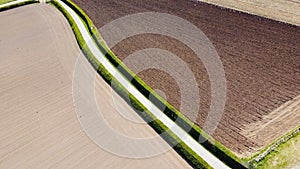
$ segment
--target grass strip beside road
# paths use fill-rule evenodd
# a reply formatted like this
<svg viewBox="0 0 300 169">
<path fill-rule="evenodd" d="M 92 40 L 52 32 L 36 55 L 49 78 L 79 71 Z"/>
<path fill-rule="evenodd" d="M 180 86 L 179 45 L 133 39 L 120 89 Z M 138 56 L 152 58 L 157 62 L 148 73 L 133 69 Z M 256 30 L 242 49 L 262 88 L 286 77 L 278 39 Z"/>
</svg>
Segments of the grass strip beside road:
<svg viewBox="0 0 300 169">
<path fill-rule="evenodd" d="M 14 1 L 15 0 L 0 0 L 0 4 L 3 4 Z"/>
<path fill-rule="evenodd" d="M 25 5 L 36 3 L 38 3 L 38 1 L 36 0 L 26 0 L 28 1 L 23 1 L 16 3 L 14 3 L 10 5 L 5 5 L 4 7 L 0 7 L 0 12 L 14 8 L 19 7 Z M 10 2 L 6 2 L 9 3 L 14 2 L 12 1 L 8 1 Z M 3 5 L 6 3 L 2 4 L 0 3 L 2 5 Z"/>
<path fill-rule="evenodd" d="M 96 28 L 91 20 L 86 14 L 83 10 L 70 0 L 61 0 L 64 2 L 76 12 L 84 21 L 88 26 L 88 30 L 94 40 L 102 52 L 105 53 L 105 57 L 128 79 L 132 79 L 131 82 L 143 95 L 150 99 L 151 102 L 155 105 L 162 111 L 172 120 L 188 133 L 196 140 L 201 140 L 205 139 L 206 141 L 200 144 L 225 163 L 230 167 L 235 168 L 245 168 L 244 165 L 247 166 L 247 163 L 239 158 L 227 148 L 223 145 L 215 140 L 207 134 L 199 127 L 192 122 L 160 96 L 144 82 L 137 76 L 125 65 L 118 59 L 105 43 L 103 39 Z"/>
<path fill-rule="evenodd" d="M 104 80 L 109 84 L 114 83 L 112 87 L 125 101 L 134 106 L 135 109 L 140 111 L 136 111 L 141 117 L 147 121 L 152 121 L 148 124 L 159 134 L 164 133 L 162 136 L 165 141 L 169 144 L 174 147 L 172 148 L 179 154 L 194 168 L 211 168 L 206 162 L 193 151 L 184 143 L 172 132 L 159 120 L 154 118 L 156 117 L 149 111 L 132 95 L 106 70 L 104 66 L 100 64 L 100 63 L 92 53 L 87 46 L 75 22 L 67 11 L 56 1 L 50 2 L 57 7 L 56 8 L 60 10 L 64 15 L 67 19 L 73 31 L 76 36 L 77 42 L 86 57 L 93 67 Z M 129 95 L 129 100 L 128 98 Z"/>
<path fill-rule="evenodd" d="M 251 168 L 270 168 L 279 169 L 284 168 L 291 167 L 292 164 L 296 165 L 300 165 L 300 152 L 298 151 L 300 148 L 300 126 L 299 126 L 294 129 L 283 136 L 277 139 L 267 146 L 262 150 L 249 159 L 250 167 Z"/>
<path fill-rule="evenodd" d="M 92 34 L 95 41 L 100 48 L 102 52 L 107 53 L 105 56 L 110 60 L 113 65 L 129 79 L 133 78 L 132 84 L 144 94 L 149 96 L 151 95 L 158 100 L 150 100 L 159 107 L 160 104 L 166 105 L 169 111 L 163 112 L 173 120 L 177 118 L 181 120 L 178 125 L 189 128 L 192 125 L 192 130 L 188 133 L 195 139 L 201 137 L 208 139 L 208 141 L 201 144 L 207 149 L 231 167 L 238 168 L 232 160 L 245 165 L 245 161 L 250 161 L 250 168 L 266 168 L 273 167 L 278 168 L 287 167 L 290 162 L 295 162 L 290 158 L 294 149 L 290 148 L 296 144 L 300 148 L 299 142 L 300 138 L 300 133 L 298 132 L 290 138 L 290 136 L 294 130 L 281 137 L 266 147 L 258 153 L 255 154 L 251 157 L 243 160 L 239 158 L 219 142 L 215 141 L 198 127 L 191 122 L 171 105 L 157 94 L 119 60 L 107 46 L 95 27 L 92 22 L 82 9 L 72 2 L 68 0 L 62 0 L 72 7 L 83 20 L 88 31 Z M 63 13 L 67 18 L 76 36 L 77 41 L 89 61 L 106 82 L 110 84 L 113 80 L 117 82 L 94 57 L 89 57 L 91 53 L 88 48 L 87 48 L 79 30 L 76 31 L 76 25 L 71 25 L 75 21 L 70 21 L 64 12 Z M 183 143 L 179 142 L 178 146 L 173 148 L 180 154 L 186 154 L 181 156 L 188 161 L 194 168 L 209 168 L 210 166 L 187 146 Z M 154 119 L 154 116 L 135 98 L 120 84 L 114 87 L 114 89 L 124 100 L 133 105 L 136 109 L 143 110 L 147 114 L 141 114 L 138 110 L 138 113 L 145 119 Z M 159 121 L 155 120 L 148 124 L 153 127 L 157 133 L 161 133 L 167 130 L 167 127 Z M 29 0 L 0 8 L 0 12 L 5 10 L 10 9 L 28 4 L 36 3 L 39 1 L 33 0 Z M 173 133 L 168 133 L 169 136 L 163 138 L 170 144 L 177 142 L 179 138 Z M 278 144 L 274 149 L 263 156 L 262 160 L 256 161 L 254 159 L 265 151 L 274 144 Z M 8 3 L 15 0 L 0 0 L 0 4 Z M 279 141 L 288 137 L 288 139 L 284 141 Z M 126 99 L 130 94 L 130 100 Z M 228 160 L 228 155 L 232 159 Z M 198 161 L 202 161 L 200 166 Z M 298 126 L 296 130 L 300 130 Z M 279 158 L 280 162 L 276 162 Z M 210 142 L 216 142 L 213 144 Z"/>
</svg>

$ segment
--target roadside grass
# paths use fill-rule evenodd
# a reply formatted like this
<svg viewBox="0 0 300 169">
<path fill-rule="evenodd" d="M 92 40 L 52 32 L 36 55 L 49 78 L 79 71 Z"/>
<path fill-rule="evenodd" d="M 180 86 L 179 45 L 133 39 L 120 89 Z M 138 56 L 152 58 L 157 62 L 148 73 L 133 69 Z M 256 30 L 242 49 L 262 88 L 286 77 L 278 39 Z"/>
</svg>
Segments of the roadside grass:
<svg viewBox="0 0 300 169">
<path fill-rule="evenodd" d="M 260 161 L 258 163 L 254 163 L 254 168 L 267 169 L 271 168 L 274 169 L 281 169 L 290 168 L 298 166 L 300 166 L 300 133 L 299 133 L 293 137 L 286 142 L 280 145 L 272 151 Z"/>
<path fill-rule="evenodd" d="M 247 162 L 239 158 L 227 148 L 223 145 L 215 140 L 203 131 L 200 127 L 196 125 L 187 118 L 161 97 L 152 89 L 137 76 L 125 65 L 119 60 L 109 48 L 106 44 L 96 28 L 90 19 L 81 8 L 69 0 L 61 0 L 70 6 L 84 21 L 87 26 L 88 24 L 88 30 L 93 37 L 92 37 L 99 48 L 108 60 L 128 79 L 130 79 L 132 84 L 147 98 L 151 98 L 150 101 L 158 107 L 162 111 L 172 120 L 177 123 L 180 127 L 190 134 L 195 140 L 208 140 L 200 144 L 203 146 L 222 161 L 232 168 L 244 168 L 248 167 Z"/>
<path fill-rule="evenodd" d="M 290 144 L 294 145 L 295 141 L 299 143 L 298 144 L 296 148 L 300 149 L 300 126 L 297 126 L 297 127 L 286 134 L 277 139 L 260 151 L 256 153 L 250 157 L 246 159 L 248 161 L 250 168 L 280 168 L 285 167 L 290 164 L 292 165 L 295 164 L 295 161 L 289 161 L 290 159 L 294 159 L 298 161 L 298 165 L 300 165 L 300 152 L 296 153 L 289 153 L 289 160 L 287 160 L 284 156 L 285 152 L 287 152 L 291 151 Z"/>
<path fill-rule="evenodd" d="M 147 121 L 152 121 L 148 123 L 158 134 L 161 134 L 161 136 L 166 142 L 172 146 L 175 151 L 179 154 L 194 168 L 200 168 L 198 169 L 207 168 L 212 168 L 206 162 L 193 151 L 183 142 L 172 132 L 159 120 L 155 118 L 155 116 L 149 111 L 132 95 L 114 78 L 96 58 L 89 49 L 86 44 L 75 22 L 68 12 L 56 1 L 50 2 L 59 10 L 62 12 L 67 19 L 74 33 L 78 43 L 84 54 L 90 63 L 100 76 L 109 84 L 115 84 L 111 86 L 126 102 L 131 104 L 135 109 L 140 116 Z"/>
<path fill-rule="evenodd" d="M 198 127 L 157 94 L 118 59 L 108 47 L 87 15 L 79 7 L 69 0 L 62 0 L 75 10 L 77 14 L 83 22 L 87 30 L 92 34 L 96 44 L 114 66 L 129 79 L 133 79 L 132 83 L 140 92 L 146 96 L 152 95 L 155 100 L 150 100 L 157 106 L 167 107 L 165 108 L 164 113 L 173 120 L 177 119 L 177 124 L 184 129 L 191 129 L 187 131 L 194 139 L 204 138 L 209 140 L 201 144 L 212 153 L 231 167 L 236 168 L 245 168 L 244 166 L 249 167 L 247 163 L 250 162 L 250 168 L 281 168 L 292 167 L 296 165 L 300 165 L 300 151 L 296 151 L 300 149 L 300 132 L 290 138 L 285 142 L 279 143 L 279 146 L 274 149 L 258 162 L 255 162 L 253 159 L 279 140 L 279 138 L 259 152 L 248 158 L 242 159 L 239 158 L 222 144 L 216 141 L 204 132 Z M 84 54 L 95 69 L 107 83 L 111 84 L 113 80 L 116 85 L 111 87 L 127 102 L 131 104 L 136 109 L 138 114 L 144 119 L 152 121 L 148 124 L 159 134 L 165 132 L 165 134 L 161 136 L 171 145 L 175 145 L 174 150 L 178 152 L 183 158 L 195 168 L 211 168 L 208 164 L 187 146 L 173 133 L 162 123 L 154 117 L 152 113 L 150 112 L 120 84 L 112 76 L 97 60 L 92 54 L 87 47 L 78 28 L 75 23 L 66 11 L 57 2 L 53 1 L 50 4 L 55 6 L 65 15 L 73 30 L 76 36 L 77 41 Z M 30 1 L 23 2 L 3 8 L 0 8 L 1 11 L 24 5 L 39 2 L 36 0 L 28 0 Z M 0 4 L 10 2 L 15 0 L 0 0 Z M 280 138 L 280 139 L 287 137 L 292 133 L 290 132 Z M 234 166 L 238 163 L 243 165 Z M 128 101 L 128 95 L 130 99 Z"/>
<path fill-rule="evenodd" d="M 249 168 L 252 164 L 250 163 L 252 159 L 263 151 L 256 153 L 248 158 L 240 158 L 236 156 L 233 152 L 219 142 L 215 140 L 203 131 L 200 127 L 196 125 L 192 122 L 176 109 L 155 92 L 145 83 L 137 76 L 125 65 L 119 60 L 109 48 L 101 36 L 92 22 L 82 9 L 75 4 L 69 0 L 62 0 L 65 2 L 84 19 L 87 24 L 90 32 L 92 34 L 95 41 L 102 49 L 101 50 L 107 53 L 106 56 L 110 62 L 122 72 L 128 79 L 132 79 L 131 83 L 146 97 L 151 98 L 150 101 L 155 104 L 159 108 L 164 108 L 160 110 L 162 110 L 168 117 L 174 121 L 187 132 L 196 140 L 203 139 L 208 140 L 203 143 L 199 143 L 202 145 L 213 154 L 228 165 L 233 168 Z M 276 139 L 273 143 L 265 147 L 264 150 L 271 146 L 275 142 L 280 139 Z M 288 136 L 292 132 L 290 132 L 281 137 L 282 138 L 288 137 Z"/>
<path fill-rule="evenodd" d="M 106 58 L 128 79 L 132 79 L 131 83 L 145 96 L 152 99 L 149 100 L 163 111 L 168 117 L 174 121 L 187 132 L 196 140 L 202 139 L 204 138 L 208 140 L 200 145 L 202 145 L 213 154 L 228 165 L 233 168 L 244 168 L 253 167 L 251 161 L 257 156 L 270 147 L 273 143 L 277 142 L 282 138 L 288 138 L 291 132 L 288 133 L 283 136 L 267 146 L 261 151 L 258 152 L 248 158 L 240 158 L 236 156 L 233 152 L 219 142 L 215 140 L 207 134 L 198 126 L 193 123 L 171 105 L 161 97 L 155 92 L 145 83 L 120 61 L 109 48 L 104 41 L 101 36 L 92 22 L 82 9 L 75 4 L 69 0 L 62 0 L 66 3 L 85 21 L 91 34 L 92 34 L 95 41 L 102 51 L 107 53 Z M 283 142 L 279 142 L 279 145 L 285 143 Z M 264 159 L 260 160 L 263 164 Z"/>
<path fill-rule="evenodd" d="M 150 100 L 157 106 L 166 107 L 168 111 L 162 110 L 169 117 L 173 120 L 177 118 L 177 124 L 185 130 L 187 128 L 192 130 L 186 131 L 195 139 L 204 138 L 209 140 L 201 144 L 212 153 L 231 167 L 238 168 L 245 168 L 245 166 L 249 167 L 248 164 L 250 161 L 250 168 L 283 168 L 299 166 L 300 164 L 300 138 L 300 132 L 290 138 L 287 142 L 279 143 L 279 146 L 274 149 L 258 162 L 253 162 L 253 159 L 280 139 L 278 139 L 271 144 L 265 147 L 264 149 L 248 158 L 242 159 L 239 158 L 226 147 L 209 136 L 172 106 L 155 92 L 129 69 L 116 57 L 108 47 L 87 15 L 79 7 L 69 0 L 62 0 L 73 8 L 78 14 L 89 32 L 94 35 L 93 37 L 96 43 L 102 52 L 106 54 L 107 59 L 125 75 L 129 79 L 133 78 L 132 84 L 143 94 L 149 97 L 151 94 L 155 100 Z M 161 136 L 171 145 L 176 145 L 173 149 L 179 153 L 183 158 L 195 168 L 211 168 L 205 161 L 194 152 L 173 133 L 161 122 L 155 118 L 151 112 L 150 112 L 118 82 L 112 76 L 95 58 L 86 46 L 81 34 L 77 26 L 67 12 L 55 1 L 51 1 L 50 4 L 56 7 L 65 15 L 73 30 L 76 36 L 77 41 L 84 54 L 95 69 L 107 83 L 111 84 L 113 80 L 116 85 L 112 87 L 124 100 L 132 105 L 136 109 L 138 114 L 143 118 L 147 120 L 151 119 L 149 125 L 159 134 L 165 132 L 166 134 Z M 0 8 L 0 12 L 9 9 L 33 3 L 37 3 L 37 0 L 27 0 L 29 1 L 22 2 L 2 8 Z M 0 0 L 0 4 L 8 3 L 15 0 Z M 286 137 L 292 132 L 290 132 L 280 138 Z M 238 163 L 238 166 L 233 166 Z M 130 99 L 128 101 L 128 95 Z"/>
<path fill-rule="evenodd" d="M 266 155 L 263 159 L 258 162 L 254 162 L 252 160 L 277 141 L 280 139 L 278 139 L 259 152 L 248 158 L 242 159 L 239 158 L 222 144 L 216 141 L 191 122 L 171 105 L 157 94 L 146 84 L 121 62 L 112 52 L 108 47 L 87 15 L 74 3 L 68 0 L 62 0 L 77 12 L 84 24 L 86 28 L 92 35 L 97 45 L 111 63 L 122 73 L 129 79 L 133 78 L 132 84 L 143 94 L 146 96 L 152 95 L 155 100 L 150 100 L 157 106 L 167 107 L 163 110 L 165 114 L 173 120 L 177 118 L 177 124 L 181 126 L 184 129 L 190 129 L 188 132 L 194 139 L 205 138 L 209 141 L 202 143 L 202 145 L 221 160 L 230 166 L 236 168 L 245 168 L 244 166 L 249 167 L 247 163 L 250 162 L 250 168 L 280 168 L 293 167 L 293 165 L 300 165 L 300 152 L 296 150 L 300 149 L 300 133 L 292 137 L 286 142 L 279 143 L 279 146 Z M 56 2 L 52 0 L 51 4 L 55 6 L 65 15 L 71 26 L 76 36 L 77 41 L 82 50 L 89 61 L 95 69 L 102 77 L 106 82 L 111 84 L 113 80 L 115 85 L 113 88 L 121 97 L 139 111 L 136 112 L 142 117 L 149 120 L 149 118 L 153 120 L 149 125 L 152 126 L 157 133 L 165 132 L 168 134 L 161 136 L 171 145 L 178 142 L 174 149 L 195 168 L 211 168 L 207 163 L 181 141 L 174 133 L 170 132 L 164 124 L 154 118 L 153 114 L 150 112 L 119 83 L 115 80 L 99 62 L 94 57 L 86 46 L 81 34 L 79 30 L 66 11 Z M 39 2 L 36 0 L 30 0 L 25 2 L 21 2 L 17 4 L 8 6 L 0 9 L 0 12 L 5 10 L 24 5 Z M 0 0 L 0 4 L 10 2 L 15 0 Z M 284 138 L 289 136 L 291 132 L 290 132 L 280 138 Z M 237 162 L 243 165 L 234 166 Z M 130 99 L 128 101 L 128 94 Z M 143 114 L 140 112 L 146 112 Z"/>
<path fill-rule="evenodd" d="M 15 0 L 0 0 L 0 5 L 3 4 L 14 1 Z"/>
<path fill-rule="evenodd" d="M 18 7 L 29 4 L 36 3 L 39 1 L 37 0 L 27 0 L 29 1 L 19 2 L 20 3 L 10 5 L 3 7 L 0 8 L 0 12 L 3 11 Z M 1 1 L 8 1 L 6 0 L 0 0 Z"/>
</svg>

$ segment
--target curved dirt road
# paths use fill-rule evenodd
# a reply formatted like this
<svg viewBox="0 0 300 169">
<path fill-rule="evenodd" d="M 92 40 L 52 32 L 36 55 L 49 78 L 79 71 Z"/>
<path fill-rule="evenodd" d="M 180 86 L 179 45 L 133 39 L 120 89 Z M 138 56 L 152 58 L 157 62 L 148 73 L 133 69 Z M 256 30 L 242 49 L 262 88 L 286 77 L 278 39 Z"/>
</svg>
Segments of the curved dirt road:
<svg viewBox="0 0 300 169">
<path fill-rule="evenodd" d="M 95 144 L 86 136 L 77 119 L 72 98 L 72 76 L 77 56 L 83 58 L 76 42 L 72 30 L 63 15 L 52 6 L 44 4 L 35 4 L 6 11 L 0 13 L 0 104 L 0 168 L 85 168 L 191 168 L 173 149 L 161 155 L 145 159 L 136 159 L 124 158 L 114 155 L 103 150 Z M 121 118 L 117 110 L 112 108 L 113 104 L 111 99 L 112 92 L 110 87 L 97 75 L 96 81 L 97 85 L 96 90 L 100 92 L 96 95 L 98 104 L 103 104 L 104 116 L 109 117 L 113 115 L 118 118 L 107 119 L 112 126 L 121 133 L 134 137 L 158 136 L 147 124 L 138 124 L 129 122 Z M 123 100 L 114 96 L 127 112 L 135 113 Z M 161 139 L 162 144 L 166 143 Z"/>
<path fill-rule="evenodd" d="M 269 122 L 269 117 L 276 118 L 278 114 L 284 115 L 284 111 L 273 113 L 279 107 L 300 95 L 300 27 L 281 23 L 268 19 L 218 7 L 200 2 L 196 3 L 188 0 L 180 0 L 174 1 L 166 0 L 146 1 L 142 2 L 137 0 L 117 1 L 110 1 L 102 0 L 94 1 L 74 0 L 90 17 L 98 29 L 119 18 L 136 13 L 147 12 L 159 12 L 178 16 L 192 23 L 204 32 L 214 45 L 223 63 L 227 82 L 227 100 L 223 116 L 213 136 L 216 140 L 220 142 L 240 157 L 248 157 L 262 149 L 276 139 L 299 125 L 299 120 L 293 118 L 300 114 L 296 111 L 292 112 L 285 120 L 288 126 L 277 123 L 271 123 L 264 128 L 260 139 L 253 138 L 250 131 L 257 130 L 256 124 Z M 201 95 L 199 116 L 196 121 L 200 128 L 204 125 L 211 102 L 210 82 L 205 67 L 192 50 L 180 42 L 170 37 L 153 34 L 142 34 L 125 39 L 115 46 L 110 46 L 115 54 L 123 61 L 135 52 L 150 48 L 157 48 L 166 50 L 171 52 L 187 63 L 193 72 L 197 81 Z M 162 90 L 167 97 L 167 101 L 178 109 L 182 100 L 179 88 L 170 75 L 162 71 L 149 69 L 138 74 L 141 78 L 154 89 Z M 100 31 L 105 41 L 110 41 L 110 36 Z M 189 116 L 189 111 L 182 111 L 184 115 Z M 183 36 L 194 36 L 187 33 Z M 135 69 L 129 66 L 131 70 Z M 267 131 L 272 128 L 271 132 Z"/>
<path fill-rule="evenodd" d="M 174 122 L 167 116 L 147 98 L 138 91 L 130 82 L 130 81 L 125 78 L 105 57 L 98 48 L 95 43 L 91 43 L 91 36 L 86 29 L 86 28 L 82 21 L 76 13 L 69 7 L 64 3 L 62 1 L 58 1 L 69 13 L 76 23 L 82 35 L 85 42 L 86 42 L 88 47 L 97 59 L 107 70 L 111 74 L 119 81 L 121 85 L 125 87 L 127 91 L 140 101 L 155 117 L 159 120 L 191 149 L 205 161 L 214 168 L 222 169 L 229 168 L 229 167 L 207 150 L 194 139 L 179 126 Z M 90 123 L 95 123 L 96 119 L 90 119 Z"/>
</svg>

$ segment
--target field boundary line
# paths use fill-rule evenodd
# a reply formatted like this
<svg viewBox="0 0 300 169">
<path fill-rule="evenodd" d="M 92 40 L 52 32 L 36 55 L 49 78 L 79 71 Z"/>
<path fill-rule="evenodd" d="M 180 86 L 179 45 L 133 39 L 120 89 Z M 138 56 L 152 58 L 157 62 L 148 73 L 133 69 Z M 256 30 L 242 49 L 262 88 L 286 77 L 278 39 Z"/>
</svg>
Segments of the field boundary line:
<svg viewBox="0 0 300 169">
<path fill-rule="evenodd" d="M 283 144 L 287 142 L 291 139 L 298 135 L 300 132 L 300 126 L 298 126 L 283 136 L 280 137 L 274 141 L 270 144 L 265 147 L 264 149 L 257 153 L 252 156 L 249 160 L 250 168 L 255 168 L 258 162 L 263 162 L 266 157 L 270 154 L 278 147 Z"/>
<path fill-rule="evenodd" d="M 87 26 L 88 30 L 95 42 L 103 53 L 106 53 L 105 57 L 129 80 L 131 80 L 131 84 L 139 90 L 145 97 L 149 97 L 151 102 L 156 106 L 172 120 L 184 130 L 193 138 L 197 141 L 200 139 L 204 139 L 208 141 L 199 143 L 214 155 L 229 166 L 236 168 L 244 168 L 249 165 L 246 160 L 239 158 L 226 147 L 219 142 L 215 140 L 199 127 L 192 122 L 180 112 L 157 94 L 157 93 L 137 76 L 121 61 L 114 54 L 109 48 L 97 30 L 90 18 L 86 15 L 84 11 L 70 0 L 61 0 L 65 3 L 75 11 L 83 20 Z M 165 109 L 160 109 L 162 107 Z"/>
<path fill-rule="evenodd" d="M 151 102 L 143 95 L 126 79 L 122 73 L 114 67 L 99 49 L 93 40 L 93 43 L 87 45 L 89 49 L 96 58 L 98 62 L 102 64 L 110 74 L 115 74 L 114 78 L 117 78 L 118 82 L 131 94 L 136 98 L 138 98 L 138 100 L 147 110 L 152 109 L 151 113 L 167 127 L 171 131 L 184 143 L 195 152 L 202 158 L 211 166 L 215 168 L 230 168 L 227 166 L 204 148 L 189 135 L 180 127 L 170 119 L 162 112 Z M 72 18 L 79 29 L 84 41 L 86 42 L 91 40 L 91 36 L 86 27 L 84 23 L 80 18 L 77 13 L 76 13 L 67 5 L 63 2 L 58 0 L 59 1 L 54 1 L 61 5 L 68 13 Z M 182 136 L 186 136 L 185 138 L 181 138 Z"/>
<path fill-rule="evenodd" d="M 272 1 L 273 0 L 262 1 L 240 0 L 194 0 L 192 1 L 206 3 L 223 8 L 225 8 L 229 10 L 233 10 L 238 12 L 247 13 L 247 14 L 263 18 L 269 20 L 273 20 L 282 23 L 296 26 L 300 26 L 300 21 L 299 23 L 300 16 L 300 12 L 296 9 L 300 7 L 299 2 L 294 1 L 290 0 L 286 0 L 280 1 L 276 0 Z M 283 6 L 286 8 L 288 7 L 292 7 L 293 8 L 284 9 Z"/>
</svg>

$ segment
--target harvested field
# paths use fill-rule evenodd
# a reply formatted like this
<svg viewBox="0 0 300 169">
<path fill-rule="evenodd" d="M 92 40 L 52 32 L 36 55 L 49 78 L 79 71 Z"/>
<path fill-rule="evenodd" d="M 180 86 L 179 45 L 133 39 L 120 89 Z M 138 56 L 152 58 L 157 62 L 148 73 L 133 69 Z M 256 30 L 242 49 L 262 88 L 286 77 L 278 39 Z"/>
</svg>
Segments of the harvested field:
<svg viewBox="0 0 300 169">
<path fill-rule="evenodd" d="M 285 111 L 273 113 L 278 107 L 300 95 L 300 28 L 298 27 L 251 15 L 221 8 L 201 2 L 193 2 L 184 0 L 172 1 L 165 0 L 151 1 L 138 1 L 134 0 L 124 1 L 92 1 L 74 0 L 78 5 L 83 8 L 93 21 L 95 25 L 99 28 L 113 20 L 133 13 L 154 11 L 172 14 L 183 18 L 194 24 L 204 32 L 214 45 L 222 60 L 226 75 L 227 83 L 227 101 L 224 114 L 213 136 L 223 144 L 241 157 L 246 157 L 262 148 L 275 139 L 300 124 L 298 120 L 292 118 L 300 113 L 294 110 L 285 120 L 289 127 L 276 123 L 276 129 L 281 132 L 270 131 L 270 126 L 265 125 L 268 132 L 263 132 L 260 139 L 253 138 L 253 136 L 246 131 L 265 130 L 261 128 L 250 127 L 260 122 L 267 123 L 274 117 L 266 118 L 273 114 L 281 116 Z M 190 66 L 199 85 L 201 95 L 199 116 L 196 123 L 201 127 L 205 120 L 210 103 L 210 85 L 205 67 L 190 49 L 182 43 L 174 39 L 161 35 L 143 34 L 127 38 L 113 48 L 113 52 L 122 60 L 137 51 L 147 48 L 160 48 L 170 51 L 178 56 Z M 178 88 L 171 77 L 165 73 L 152 69 L 137 74 L 154 89 L 158 89 L 164 92 L 168 101 L 176 107 L 180 108 L 180 100 Z M 109 37 L 103 34 L 104 39 L 109 41 Z M 188 116 L 189 112 L 182 112 Z M 267 138 L 264 142 L 260 141 Z"/>
<path fill-rule="evenodd" d="M 81 127 L 75 111 L 72 95 L 72 78 L 75 64 L 77 57 L 84 58 L 77 44 L 72 31 L 64 16 L 52 6 L 44 4 L 37 4 L 17 8 L 0 13 L 0 103 L 0 168 L 65 168 L 177 168 L 191 168 L 173 149 L 165 153 L 151 158 L 141 159 L 134 159 L 117 156 L 102 149 L 93 142 L 85 133 Z M 110 87 L 101 77 L 96 76 L 96 100 L 109 124 L 119 133 L 135 138 L 160 137 L 146 124 L 134 123 L 123 118 L 113 104 L 117 101 L 120 109 L 139 119 L 139 117 Z M 87 61 L 82 59 L 87 69 L 96 74 Z M 161 145 L 166 144 L 161 138 Z"/>
<path fill-rule="evenodd" d="M 209 3 L 228 8 L 233 9 L 260 16 L 288 23 L 295 25 L 300 26 L 300 0 L 266 0 L 262 1 L 244 0 L 198 0 L 200 1 Z"/>
</svg>

